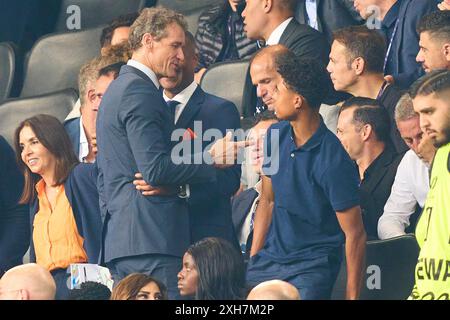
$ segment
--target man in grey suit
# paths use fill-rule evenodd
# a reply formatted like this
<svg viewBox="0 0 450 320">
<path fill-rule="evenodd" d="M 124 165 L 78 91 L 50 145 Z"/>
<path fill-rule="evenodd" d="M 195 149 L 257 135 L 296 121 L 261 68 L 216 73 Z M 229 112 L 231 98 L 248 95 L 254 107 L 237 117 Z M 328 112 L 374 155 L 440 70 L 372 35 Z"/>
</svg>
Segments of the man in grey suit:
<svg viewBox="0 0 450 320">
<path fill-rule="evenodd" d="M 189 224 L 187 207 L 182 191 L 163 196 L 144 197 L 133 185 L 134 174 L 138 172 L 142 173 L 143 179 L 153 187 L 160 187 L 168 185 L 180 186 L 180 191 L 186 183 L 197 183 L 214 182 L 216 178 L 216 171 L 213 165 L 199 164 L 174 164 L 171 158 L 171 134 L 174 128 L 174 112 L 165 102 L 159 89 L 159 78 L 176 76 L 184 59 L 183 50 L 187 26 L 183 16 L 165 8 L 148 8 L 143 10 L 139 17 L 131 27 L 129 40 L 133 55 L 127 65 L 123 66 L 117 79 L 112 83 L 103 97 L 97 120 L 98 165 L 99 169 L 99 192 L 104 220 L 104 241 L 102 259 L 110 269 L 115 282 L 134 272 L 146 273 L 167 284 L 170 299 L 178 298 L 177 281 L 177 273 L 181 266 L 181 258 L 190 243 Z M 226 150 L 234 150 L 243 143 L 232 143 L 228 137 L 216 142 L 209 153 L 216 164 L 224 158 L 219 148 L 233 159 L 234 155 Z M 225 158 L 225 163 L 230 163 L 229 159 Z"/>
</svg>

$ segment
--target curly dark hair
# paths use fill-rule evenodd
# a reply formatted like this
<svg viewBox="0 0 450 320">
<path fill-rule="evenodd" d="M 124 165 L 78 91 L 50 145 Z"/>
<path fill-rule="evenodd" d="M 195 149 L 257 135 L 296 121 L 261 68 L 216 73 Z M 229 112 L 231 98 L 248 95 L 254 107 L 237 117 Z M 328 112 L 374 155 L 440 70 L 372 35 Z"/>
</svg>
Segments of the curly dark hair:
<svg viewBox="0 0 450 320">
<path fill-rule="evenodd" d="M 290 51 L 283 51 L 276 55 L 275 60 L 275 67 L 289 89 L 304 97 L 307 101 L 310 107 L 314 109 L 318 109 L 322 103 L 323 99 L 329 94 L 331 87 L 331 82 L 329 76 L 322 63 L 315 59 L 296 57 L 294 53 Z"/>
<path fill-rule="evenodd" d="M 111 292 L 108 287 L 100 283 L 89 281 L 81 284 L 79 289 L 75 289 L 71 290 L 69 295 L 68 300 L 110 300 Z"/>
</svg>

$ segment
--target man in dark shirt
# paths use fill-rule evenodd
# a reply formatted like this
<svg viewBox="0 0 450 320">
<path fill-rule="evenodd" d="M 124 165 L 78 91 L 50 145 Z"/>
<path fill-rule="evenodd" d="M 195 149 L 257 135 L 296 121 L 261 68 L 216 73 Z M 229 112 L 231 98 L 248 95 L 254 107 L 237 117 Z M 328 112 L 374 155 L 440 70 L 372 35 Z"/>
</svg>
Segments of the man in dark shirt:
<svg viewBox="0 0 450 320">
<path fill-rule="evenodd" d="M 395 148 L 399 153 L 405 152 L 408 148 L 401 137 L 396 126 L 394 114 L 396 105 L 401 96 L 401 90 L 385 81 L 383 73 L 383 64 L 386 47 L 384 39 L 377 31 L 368 29 L 366 26 L 353 26 L 347 28 L 341 29 L 335 32 L 328 67 L 335 90 L 346 92 L 356 97 L 365 97 L 378 100 L 388 111 L 391 127 L 390 136 Z"/>
<path fill-rule="evenodd" d="M 392 186 L 402 155 L 398 155 L 389 144 L 389 124 L 387 111 L 374 100 L 366 98 L 351 98 L 342 106 L 338 121 L 337 135 L 345 149 L 358 166 L 360 178 L 360 187 L 361 205 L 363 216 L 364 225 L 369 239 L 378 239 L 377 229 L 378 221 L 383 213 L 385 204 L 390 195 Z"/>
<path fill-rule="evenodd" d="M 284 280 L 294 285 L 299 291 L 302 299 L 329 299 L 341 264 L 342 246 L 345 242 L 348 276 L 347 287 L 347 299 L 358 299 L 365 251 L 366 237 L 362 222 L 358 194 L 358 178 L 356 168 L 334 134 L 327 129 L 320 116 L 318 110 L 323 98 L 324 84 L 328 75 L 316 60 L 296 58 L 292 52 L 281 51 L 274 60 L 280 76 L 273 98 L 276 115 L 281 120 L 287 120 L 271 126 L 267 133 L 262 181 L 262 190 L 254 221 L 254 234 L 249 265 L 247 272 L 247 281 L 250 287 L 271 279 Z"/>
</svg>

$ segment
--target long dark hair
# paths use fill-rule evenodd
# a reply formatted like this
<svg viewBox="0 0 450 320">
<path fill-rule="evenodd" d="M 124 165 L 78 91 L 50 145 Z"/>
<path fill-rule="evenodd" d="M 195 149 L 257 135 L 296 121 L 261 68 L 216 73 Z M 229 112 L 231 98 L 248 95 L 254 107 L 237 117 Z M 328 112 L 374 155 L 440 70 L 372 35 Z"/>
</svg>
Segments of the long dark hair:
<svg viewBox="0 0 450 320">
<path fill-rule="evenodd" d="M 24 189 L 21 197 L 19 203 L 24 204 L 32 202 L 36 195 L 35 186 L 40 177 L 32 173 L 26 164 L 22 160 L 21 154 L 22 150 L 20 146 L 20 132 L 25 127 L 31 128 L 39 141 L 55 158 L 56 162 L 55 175 L 55 186 L 63 184 L 71 171 L 79 162 L 75 154 L 69 137 L 60 121 L 56 118 L 50 115 L 40 114 L 27 119 L 21 122 L 15 131 L 14 142 L 17 160 L 20 169 L 24 175 Z"/>
<path fill-rule="evenodd" d="M 204 238 L 187 249 L 187 253 L 191 255 L 195 262 L 198 273 L 198 282 L 196 296 L 196 300 L 238 300 L 243 298 L 245 282 L 245 270 L 243 258 L 240 252 L 227 241 L 219 238 Z"/>
</svg>

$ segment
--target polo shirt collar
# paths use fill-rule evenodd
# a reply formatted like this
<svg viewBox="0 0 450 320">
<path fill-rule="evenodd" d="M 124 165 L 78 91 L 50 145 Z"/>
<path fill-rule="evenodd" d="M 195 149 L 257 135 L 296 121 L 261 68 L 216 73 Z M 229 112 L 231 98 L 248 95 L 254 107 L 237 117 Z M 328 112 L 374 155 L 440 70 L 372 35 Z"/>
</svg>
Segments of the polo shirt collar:
<svg viewBox="0 0 450 320">
<path fill-rule="evenodd" d="M 393 26 L 397 19 L 399 15 L 401 0 L 398 0 L 389 10 L 385 16 L 382 22 L 383 26 L 386 28 L 390 28 Z"/>
<path fill-rule="evenodd" d="M 300 147 L 295 149 L 300 151 L 310 151 L 319 146 L 322 142 L 323 138 L 327 131 L 328 130 L 321 117 L 319 126 L 316 131 L 306 143 Z M 292 126 L 288 125 L 290 126 L 290 134 L 291 140 L 295 147 L 294 138 L 294 134 Z"/>
</svg>

